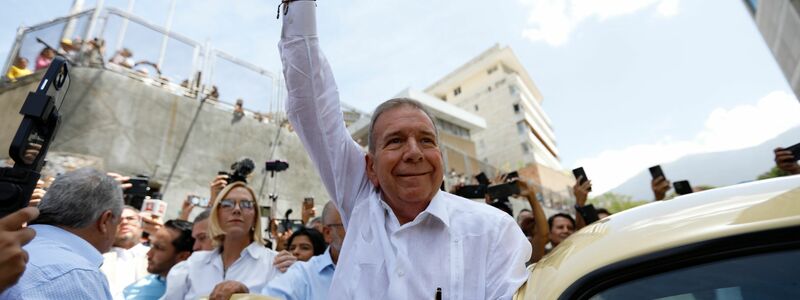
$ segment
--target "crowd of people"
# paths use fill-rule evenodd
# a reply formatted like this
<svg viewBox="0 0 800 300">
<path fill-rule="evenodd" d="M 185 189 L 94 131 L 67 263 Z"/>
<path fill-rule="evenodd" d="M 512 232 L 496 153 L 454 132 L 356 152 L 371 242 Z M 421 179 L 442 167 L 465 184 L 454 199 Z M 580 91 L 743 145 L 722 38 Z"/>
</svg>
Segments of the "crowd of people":
<svg viewBox="0 0 800 300">
<path fill-rule="evenodd" d="M 302 225 L 293 229 L 290 223 L 281 223 L 273 216 L 262 216 L 261 201 L 246 181 L 222 174 L 210 180 L 208 204 L 190 221 L 193 209 L 202 208 L 187 197 L 177 218 L 165 220 L 126 204 L 125 191 L 133 187 L 130 177 L 83 168 L 61 174 L 46 188 L 35 191 L 31 206 L 0 219 L 0 299 L 194 299 L 207 296 L 211 299 L 228 299 L 232 294 L 247 293 L 290 299 L 510 299 L 528 277 L 526 266 L 535 263 L 591 221 L 580 213 L 561 212 L 547 217 L 532 181 L 522 177 L 513 182 L 530 207 L 520 211 L 514 220 L 507 205 L 487 196 L 486 203 L 469 200 L 441 190 L 444 175 L 437 128 L 431 116 L 418 101 L 404 98 L 388 100 L 377 107 L 370 122 L 366 154 L 345 129 L 333 74 L 320 49 L 314 19 L 316 7 L 313 1 L 284 2 L 282 39 L 279 45 L 289 94 L 287 113 L 331 197 L 318 218 L 312 205 L 303 204 Z M 800 166 L 790 151 L 775 149 L 775 165 L 790 174 L 800 174 Z M 586 206 L 592 183 L 579 176 L 573 188 L 577 210 Z M 671 183 L 660 175 L 650 182 L 655 200 L 665 200 Z M 596 207 L 597 218 L 608 217 L 609 211 Z M 261 221 L 268 220 L 266 236 Z"/>
</svg>

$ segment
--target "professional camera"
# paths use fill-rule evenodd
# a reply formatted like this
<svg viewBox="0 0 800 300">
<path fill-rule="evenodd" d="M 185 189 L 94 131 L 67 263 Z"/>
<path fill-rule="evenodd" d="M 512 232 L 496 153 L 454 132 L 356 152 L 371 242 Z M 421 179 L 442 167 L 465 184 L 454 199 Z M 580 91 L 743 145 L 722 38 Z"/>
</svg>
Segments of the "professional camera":
<svg viewBox="0 0 800 300">
<path fill-rule="evenodd" d="M 218 174 L 223 175 L 228 175 L 228 184 L 235 182 L 242 182 L 247 183 L 247 176 L 256 168 L 254 163 L 251 159 L 244 157 L 246 158 L 242 158 L 231 165 L 231 172 L 220 171 Z"/>
<path fill-rule="evenodd" d="M 41 176 L 40 172 L 45 163 L 45 158 L 50 145 L 57 132 L 61 117 L 59 110 L 69 88 L 69 69 L 68 64 L 62 57 L 55 57 L 51 63 L 35 92 L 29 93 L 20 111 L 23 116 L 21 123 L 12 141 L 9 151 L 10 156 L 14 162 L 14 166 L 9 168 L 0 168 L 0 217 L 7 215 L 27 206 L 37 182 Z"/>
<path fill-rule="evenodd" d="M 150 191 L 149 184 L 150 186 L 150 180 L 148 176 L 143 175 L 139 174 L 129 179 L 128 182 L 132 185 L 131 188 L 124 190 L 124 204 L 134 207 L 138 209 L 141 208 L 144 201 L 148 195 Z"/>
</svg>

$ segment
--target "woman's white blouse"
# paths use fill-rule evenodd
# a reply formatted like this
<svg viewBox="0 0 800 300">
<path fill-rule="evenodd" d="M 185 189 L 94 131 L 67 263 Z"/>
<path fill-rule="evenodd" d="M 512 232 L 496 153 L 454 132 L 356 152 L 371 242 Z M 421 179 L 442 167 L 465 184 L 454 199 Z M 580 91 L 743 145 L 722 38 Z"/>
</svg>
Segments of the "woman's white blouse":
<svg viewBox="0 0 800 300">
<path fill-rule="evenodd" d="M 195 299 L 209 295 L 217 284 L 226 280 L 232 280 L 240 282 L 248 287 L 250 291 L 261 291 L 271 279 L 277 276 L 281 272 L 272 265 L 278 252 L 267 248 L 260 244 L 253 242 L 243 250 L 240 256 L 227 270 L 223 269 L 222 257 L 219 248 L 209 251 L 196 251 L 184 262 L 175 265 L 167 277 L 167 287 L 163 299 Z"/>
</svg>

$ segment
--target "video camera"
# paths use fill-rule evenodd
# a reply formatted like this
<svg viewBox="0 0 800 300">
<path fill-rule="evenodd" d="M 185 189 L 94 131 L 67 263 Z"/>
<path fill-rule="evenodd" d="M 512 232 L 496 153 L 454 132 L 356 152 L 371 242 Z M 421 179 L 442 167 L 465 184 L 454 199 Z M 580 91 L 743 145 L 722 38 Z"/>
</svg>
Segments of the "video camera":
<svg viewBox="0 0 800 300">
<path fill-rule="evenodd" d="M 150 190 L 149 185 L 149 177 L 141 174 L 130 178 L 128 181 L 132 186 L 131 188 L 124 190 L 124 204 L 140 209 L 144 201 L 149 194 Z"/>
<path fill-rule="evenodd" d="M 244 157 L 246 158 L 242 158 L 231 165 L 231 172 L 221 171 L 217 173 L 220 175 L 228 175 L 228 184 L 235 182 L 242 182 L 247 183 L 247 176 L 249 176 L 255 168 L 254 162 L 249 158 Z"/>
<path fill-rule="evenodd" d="M 27 206 L 37 182 L 41 176 L 40 172 L 45 163 L 45 158 L 50 145 L 57 132 L 61 117 L 59 110 L 69 88 L 69 65 L 62 57 L 55 57 L 51 63 L 35 92 L 30 91 L 19 113 L 23 115 L 21 123 L 12 141 L 9 151 L 9 155 L 15 163 L 13 167 L 0 168 L 0 217 L 7 215 Z"/>
<path fill-rule="evenodd" d="M 513 171 L 502 176 L 504 182 L 499 184 L 491 185 L 487 177 L 483 172 L 477 175 L 476 178 L 479 183 L 478 185 L 465 185 L 456 190 L 455 194 L 465 198 L 478 199 L 489 195 L 491 199 L 500 202 L 507 202 L 510 196 L 521 194 L 517 182 L 519 176 L 517 171 Z"/>
</svg>

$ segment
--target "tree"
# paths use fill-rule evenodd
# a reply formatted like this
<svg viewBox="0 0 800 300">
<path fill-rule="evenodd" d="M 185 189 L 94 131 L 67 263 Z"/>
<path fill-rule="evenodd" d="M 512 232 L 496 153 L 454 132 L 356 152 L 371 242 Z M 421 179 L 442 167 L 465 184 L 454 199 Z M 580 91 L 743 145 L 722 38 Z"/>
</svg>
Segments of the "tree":
<svg viewBox="0 0 800 300">
<path fill-rule="evenodd" d="M 608 192 L 596 197 L 590 198 L 587 202 L 594 205 L 596 207 L 602 207 L 606 209 L 612 213 L 616 213 L 641 205 L 649 203 L 651 201 L 639 200 L 633 200 L 633 197 L 628 195 L 619 194 L 611 192 Z"/>
<path fill-rule="evenodd" d="M 763 173 L 757 177 L 757 180 L 761 180 L 766 179 L 790 175 L 789 173 L 780 169 L 776 166 L 773 166 L 770 170 L 764 173 Z"/>
</svg>

